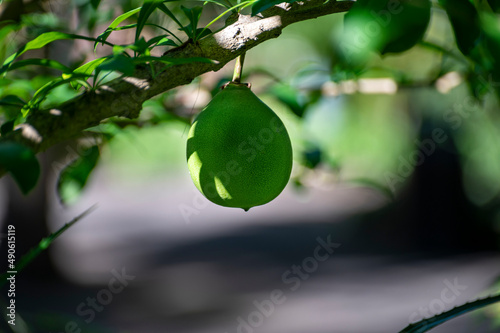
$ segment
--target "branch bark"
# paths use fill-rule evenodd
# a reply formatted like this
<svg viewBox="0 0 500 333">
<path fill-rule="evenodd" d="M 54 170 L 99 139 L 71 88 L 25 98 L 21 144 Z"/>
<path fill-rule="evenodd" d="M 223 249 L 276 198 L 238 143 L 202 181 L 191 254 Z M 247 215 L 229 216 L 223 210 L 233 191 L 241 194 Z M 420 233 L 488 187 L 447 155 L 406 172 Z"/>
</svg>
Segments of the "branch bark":
<svg viewBox="0 0 500 333">
<path fill-rule="evenodd" d="M 234 18 L 234 23 L 229 24 L 218 32 L 201 40 L 196 44 L 189 43 L 169 51 L 165 55 L 174 58 L 202 57 L 215 60 L 217 63 L 190 63 L 172 66 L 154 77 L 148 67 L 137 68 L 132 77 L 121 77 L 94 91 L 87 92 L 55 109 L 34 111 L 27 120 L 13 131 L 0 138 L 0 142 L 16 142 L 24 144 L 37 152 L 41 152 L 58 143 L 75 137 L 87 128 L 98 125 L 104 119 L 115 116 L 135 118 L 139 115 L 143 102 L 167 90 L 189 83 L 198 76 L 209 71 L 217 71 L 227 63 L 246 51 L 269 39 L 278 37 L 286 26 L 297 22 L 311 19 L 330 14 L 349 11 L 354 1 L 338 1 L 310 0 L 276 6 L 263 12 L 261 17 L 240 15 Z M 158 73 L 165 65 L 155 64 L 155 72 Z M 4 173 L 0 169 L 0 177 Z"/>
</svg>

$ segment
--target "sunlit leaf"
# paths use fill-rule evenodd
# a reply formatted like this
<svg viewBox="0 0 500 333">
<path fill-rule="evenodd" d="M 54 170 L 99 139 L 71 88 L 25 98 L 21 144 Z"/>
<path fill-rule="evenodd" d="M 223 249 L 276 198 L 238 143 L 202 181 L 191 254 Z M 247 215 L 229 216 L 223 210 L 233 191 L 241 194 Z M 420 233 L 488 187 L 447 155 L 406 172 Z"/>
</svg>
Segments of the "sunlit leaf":
<svg viewBox="0 0 500 333">
<path fill-rule="evenodd" d="M 99 42 L 105 41 L 107 38 L 115 28 L 117 28 L 119 24 L 128 18 L 135 14 L 141 10 L 141 7 L 139 7 L 122 14 L 115 19 L 102 34 L 99 35 L 95 44 L 94 45 L 94 50 L 95 50 Z"/>
<path fill-rule="evenodd" d="M 168 35 L 158 35 L 160 36 L 156 36 L 150 39 L 146 42 L 147 47 L 149 47 L 153 45 L 158 43 L 163 40 L 166 39 L 168 40 L 169 39 L 165 37 Z"/>
<path fill-rule="evenodd" d="M 79 39 L 91 41 L 96 41 L 96 39 L 94 38 L 78 35 L 73 34 L 69 34 L 61 32 L 54 31 L 52 32 L 43 33 L 33 40 L 27 43 L 22 47 L 14 54 L 7 58 L 0 69 L 0 74 L 1 74 L 7 71 L 9 66 L 11 66 L 15 59 L 29 50 L 33 50 L 41 48 L 54 41 L 61 40 L 75 39 Z"/>
<path fill-rule="evenodd" d="M 84 150 L 80 157 L 79 157 L 67 166 L 60 174 L 57 185 L 57 190 L 61 201 L 66 204 L 74 203 L 80 196 L 83 189 L 86 184 L 90 174 L 96 165 L 100 155 L 98 146 L 93 146 L 85 150 Z"/>
<path fill-rule="evenodd" d="M 168 38 L 165 37 L 158 41 L 159 42 L 155 45 L 158 46 L 177 46 L 177 44 L 172 40 Z"/>
<path fill-rule="evenodd" d="M 33 152 L 28 148 L 20 144 L 14 143 L 0 143 L 0 167 L 6 169 L 12 176 L 23 193 L 26 194 L 34 188 L 38 180 L 40 173 L 40 166 Z"/>
<path fill-rule="evenodd" d="M 102 63 L 109 58 L 107 57 L 103 57 L 101 58 L 95 59 L 86 63 L 79 67 L 75 69 L 72 73 L 79 75 L 83 75 L 87 77 L 91 77 L 95 69 Z M 82 85 L 77 82 L 73 81 L 70 85 L 75 89 L 77 89 Z M 62 77 L 66 79 L 71 77 L 71 75 L 64 75 L 64 73 Z"/>
<path fill-rule="evenodd" d="M 39 104 L 43 101 L 50 92 L 50 91 L 59 86 L 70 83 L 76 80 L 83 82 L 83 80 L 87 79 L 87 76 L 82 74 L 76 73 L 72 73 L 69 77 L 65 77 L 57 78 L 47 83 L 35 92 L 32 98 L 28 103 L 28 107 L 23 109 L 23 116 L 26 117 L 31 109 L 38 108 Z"/>
<path fill-rule="evenodd" d="M 226 3 L 228 2 L 213 0 L 204 0 L 204 5 L 208 3 L 213 3 L 220 6 L 225 8 L 228 9 L 231 7 Z"/>
</svg>

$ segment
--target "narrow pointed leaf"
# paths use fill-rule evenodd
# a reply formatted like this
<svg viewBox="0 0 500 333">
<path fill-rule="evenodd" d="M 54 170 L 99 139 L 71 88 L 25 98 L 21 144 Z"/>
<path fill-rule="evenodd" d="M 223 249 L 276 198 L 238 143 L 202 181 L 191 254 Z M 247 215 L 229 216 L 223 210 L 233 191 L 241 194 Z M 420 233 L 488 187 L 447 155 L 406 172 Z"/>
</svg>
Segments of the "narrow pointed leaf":
<svg viewBox="0 0 500 333">
<path fill-rule="evenodd" d="M 47 237 L 43 238 L 36 247 L 31 248 L 26 254 L 24 254 L 16 265 L 15 268 L 18 273 L 31 263 L 40 253 L 48 248 L 56 238 L 57 238 L 64 232 L 76 223 L 95 209 L 97 205 L 93 205 L 82 213 L 60 228 L 56 232 L 52 233 Z M 7 279 L 10 274 L 6 273 L 0 274 L 0 286 L 3 286 L 7 281 Z"/>
<path fill-rule="evenodd" d="M 146 23 L 146 22 L 150 16 L 157 8 L 162 2 L 159 0 L 150 0 L 145 2 L 140 11 L 139 16 L 137 21 L 137 25 L 135 37 L 135 40 L 138 40 L 143 29 Z"/>
<path fill-rule="evenodd" d="M 98 36 L 97 40 L 94 45 L 94 50 L 95 50 L 99 42 L 105 41 L 114 29 L 118 27 L 118 25 L 128 18 L 135 14 L 141 10 L 141 6 L 118 16 L 108 27 L 103 33 Z"/>
<path fill-rule="evenodd" d="M 5 69 L 7 70 L 5 71 L 9 71 L 28 66 L 32 66 L 33 65 L 47 67 L 57 70 L 58 70 L 64 73 L 70 73 L 72 72 L 70 68 L 64 65 L 59 62 L 54 60 L 46 59 L 32 58 L 34 59 L 28 59 L 17 61 L 13 63 Z"/>
<path fill-rule="evenodd" d="M 16 58 L 30 50 L 40 49 L 50 43 L 58 40 L 79 39 L 91 41 L 97 41 L 97 39 L 89 37 L 79 35 L 63 33 L 64 32 L 57 32 L 53 31 L 42 34 L 33 40 L 27 43 L 22 47 L 18 51 L 7 58 L 0 69 L 0 74 L 5 73 L 12 64 Z"/>
</svg>

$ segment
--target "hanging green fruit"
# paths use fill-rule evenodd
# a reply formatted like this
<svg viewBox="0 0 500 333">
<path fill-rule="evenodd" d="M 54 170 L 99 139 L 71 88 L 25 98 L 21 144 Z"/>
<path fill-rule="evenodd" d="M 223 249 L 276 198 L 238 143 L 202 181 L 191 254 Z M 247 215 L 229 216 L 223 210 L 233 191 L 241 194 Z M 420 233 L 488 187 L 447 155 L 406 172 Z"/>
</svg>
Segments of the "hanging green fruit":
<svg viewBox="0 0 500 333">
<path fill-rule="evenodd" d="M 187 155 L 188 167 L 194 184 L 207 199 L 221 206 L 242 208 L 247 210 L 255 206 L 266 204 L 278 196 L 289 181 L 292 167 L 292 149 L 290 140 L 284 125 L 278 116 L 251 91 L 247 85 L 236 82 L 229 82 L 201 112 L 194 121 L 189 132 L 187 146 Z"/>
</svg>

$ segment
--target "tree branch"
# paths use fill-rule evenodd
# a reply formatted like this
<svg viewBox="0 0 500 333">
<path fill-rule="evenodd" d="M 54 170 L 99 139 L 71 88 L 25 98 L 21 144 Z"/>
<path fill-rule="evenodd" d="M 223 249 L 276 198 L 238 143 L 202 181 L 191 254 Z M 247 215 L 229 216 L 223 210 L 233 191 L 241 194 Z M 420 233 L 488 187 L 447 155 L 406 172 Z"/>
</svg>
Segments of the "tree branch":
<svg viewBox="0 0 500 333">
<path fill-rule="evenodd" d="M 41 152 L 58 143 L 75 137 L 87 128 L 98 125 L 104 119 L 115 116 L 134 118 L 138 117 L 144 101 L 175 87 L 189 83 L 198 76 L 206 72 L 219 70 L 227 63 L 246 51 L 269 39 L 278 37 L 286 26 L 298 22 L 330 14 L 348 11 L 352 7 L 353 1 L 330 1 L 325 4 L 323 0 L 312 0 L 277 6 L 264 11 L 261 17 L 241 15 L 234 18 L 234 23 L 228 25 L 220 31 L 201 40 L 197 44 L 188 43 L 167 52 L 165 56 L 176 58 L 204 57 L 215 60 L 215 63 L 189 63 L 172 66 L 164 70 L 164 64 L 154 64 L 155 73 L 162 72 L 154 77 L 147 66 L 137 68 L 132 77 L 123 77 L 116 79 L 94 91 L 87 92 L 55 109 L 33 111 L 26 121 L 11 132 L 0 138 L 0 143 L 8 141 L 22 143 L 37 152 Z M 0 176 L 4 173 L 0 171 Z"/>
</svg>

